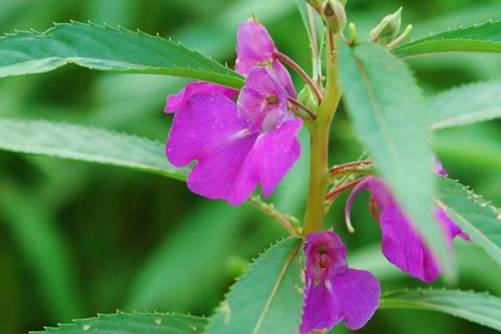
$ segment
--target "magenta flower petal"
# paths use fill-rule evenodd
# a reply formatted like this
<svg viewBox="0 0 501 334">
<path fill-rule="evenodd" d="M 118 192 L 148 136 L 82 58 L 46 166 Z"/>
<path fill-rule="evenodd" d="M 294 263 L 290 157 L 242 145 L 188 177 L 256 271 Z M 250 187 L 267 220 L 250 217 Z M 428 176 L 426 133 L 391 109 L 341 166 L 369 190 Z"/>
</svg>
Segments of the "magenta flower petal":
<svg viewBox="0 0 501 334">
<path fill-rule="evenodd" d="M 187 84 L 183 89 L 176 94 L 168 97 L 164 110 L 165 113 L 174 113 L 181 109 L 184 104 L 189 98 L 195 94 L 202 94 L 217 93 L 225 95 L 231 99 L 235 98 L 238 94 L 238 90 L 215 84 L 204 82 L 193 82 Z"/>
<path fill-rule="evenodd" d="M 441 271 L 436 260 L 416 230 L 405 216 L 398 205 L 396 203 L 385 206 L 381 211 L 380 216 L 380 221 L 382 237 L 382 251 L 386 258 L 393 264 L 406 273 L 425 282 L 430 282 L 435 280 L 439 276 Z"/>
<path fill-rule="evenodd" d="M 444 208 L 437 206 L 435 210 L 435 215 L 437 219 L 441 222 L 446 232 L 447 240 L 449 243 L 449 245 L 452 245 L 452 240 L 457 236 L 467 241 L 471 241 L 471 239 L 468 234 L 467 234 L 456 224 L 452 220 L 449 216 Z"/>
<path fill-rule="evenodd" d="M 246 75 L 256 66 L 265 66 L 273 61 L 273 55 L 277 50 L 271 37 L 266 28 L 255 19 L 251 18 L 240 24 L 240 25 L 237 31 L 237 44 L 236 48 L 237 52 L 237 60 L 235 66 L 235 70 L 241 74 Z"/>
<path fill-rule="evenodd" d="M 352 330 L 356 330 L 364 326 L 373 316 L 379 304 L 381 288 L 377 278 L 368 271 L 353 269 L 348 269 L 344 274 L 336 276 L 331 279 L 334 300 L 337 301 L 339 312 L 344 320 L 346 327 Z"/>
<path fill-rule="evenodd" d="M 276 60 L 274 60 L 272 64 L 273 71 L 276 76 L 278 80 L 287 91 L 288 95 L 294 98 L 296 98 L 296 92 L 290 74 L 285 67 L 280 61 Z"/>
<path fill-rule="evenodd" d="M 256 180 L 261 184 L 263 195 L 268 197 L 274 190 L 279 182 L 300 156 L 300 144 L 297 138 L 297 135 L 302 125 L 302 120 L 296 119 L 284 123 L 278 128 L 268 133 L 260 135 L 257 139 L 245 163 L 245 166 L 241 174 L 241 178 L 246 178 L 250 180 Z"/>
<path fill-rule="evenodd" d="M 435 160 L 434 167 L 433 169 L 435 173 L 436 173 L 442 176 L 446 176 L 448 175 L 447 171 L 444 167 L 442 163 L 438 160 Z"/>
<path fill-rule="evenodd" d="M 220 151 L 248 132 L 246 129 L 246 122 L 237 117 L 236 104 L 224 95 L 211 93 L 213 94 L 196 94 L 186 101 L 182 109 L 175 113 L 171 130 L 166 147 L 166 153 L 170 162 L 177 167 L 182 167 L 187 165 L 193 160 L 200 160 Z"/>
<path fill-rule="evenodd" d="M 249 74 L 247 78 L 238 100 L 238 112 L 241 118 L 246 120 L 249 124 L 249 127 L 252 132 L 267 132 L 272 130 L 285 121 L 295 118 L 292 113 L 288 111 L 287 93 L 285 89 L 278 80 L 271 75 L 269 69 L 259 67 L 252 70 Z"/>
<path fill-rule="evenodd" d="M 382 179 L 372 176 L 368 176 L 361 181 L 353 190 L 348 199 L 346 204 L 345 211 L 346 220 L 350 222 L 350 214 L 353 201 L 357 194 L 365 188 L 371 193 L 371 198 L 380 210 L 379 221 L 381 227 L 382 241 L 382 251 L 386 258 L 393 264 L 406 273 L 425 282 L 430 282 L 436 279 L 440 275 L 441 270 L 437 261 L 431 251 L 409 219 L 402 210 L 385 184 Z M 453 237 L 464 234 L 460 229 L 446 214 L 442 209 L 438 208 L 435 216 L 447 233 L 447 241 L 451 246 Z"/>
<path fill-rule="evenodd" d="M 238 139 L 232 140 L 210 155 L 200 160 L 192 170 L 187 181 L 188 188 L 195 193 L 199 194 L 211 199 L 226 199 L 230 205 L 237 205 L 242 203 L 251 195 L 255 188 L 258 180 L 250 178 L 242 178 L 241 174 L 246 165 L 246 159 L 250 152 L 256 139 L 256 135 L 250 135 Z"/>
<path fill-rule="evenodd" d="M 380 286 L 376 278 L 370 272 L 348 268 L 346 261 L 346 248 L 339 236 L 332 231 L 322 231 L 307 236 L 304 248 L 306 260 L 305 265 L 305 296 L 300 333 L 307 334 L 313 331 L 328 330 L 343 320 L 349 329 L 357 329 L 363 326 L 373 315 L 379 304 Z"/>
<path fill-rule="evenodd" d="M 266 28 L 253 18 L 250 18 L 239 26 L 237 33 L 237 60 L 235 66 L 236 71 L 244 75 L 249 75 L 252 70 L 257 67 L 264 67 L 268 68 L 277 81 L 285 88 L 289 96 L 296 97 L 296 94 L 291 77 L 289 73 L 282 63 L 274 58 L 274 54 L 277 50 L 271 37 Z"/>
</svg>

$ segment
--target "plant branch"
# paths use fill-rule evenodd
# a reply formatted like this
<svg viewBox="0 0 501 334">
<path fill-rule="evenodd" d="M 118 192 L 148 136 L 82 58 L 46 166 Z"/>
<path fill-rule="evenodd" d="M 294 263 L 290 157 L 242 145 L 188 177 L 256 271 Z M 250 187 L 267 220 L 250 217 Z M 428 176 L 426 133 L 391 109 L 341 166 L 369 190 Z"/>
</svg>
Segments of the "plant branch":
<svg viewBox="0 0 501 334">
<path fill-rule="evenodd" d="M 329 180 L 328 165 L 329 139 L 330 127 L 341 97 L 341 89 L 339 79 L 337 54 L 335 44 L 334 35 L 328 31 L 327 35 L 326 66 L 326 84 L 325 95 L 317 111 L 317 119 L 311 128 L 310 138 L 311 146 L 310 171 L 310 179 L 303 234 L 305 235 L 322 229 L 326 206 L 325 197 Z"/>
</svg>

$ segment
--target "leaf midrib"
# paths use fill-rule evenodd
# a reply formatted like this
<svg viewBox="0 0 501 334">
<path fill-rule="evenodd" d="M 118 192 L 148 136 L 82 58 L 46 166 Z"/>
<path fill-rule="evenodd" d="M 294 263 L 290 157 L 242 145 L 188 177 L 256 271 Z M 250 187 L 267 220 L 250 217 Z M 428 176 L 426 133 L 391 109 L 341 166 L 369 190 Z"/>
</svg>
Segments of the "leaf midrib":
<svg viewBox="0 0 501 334">
<path fill-rule="evenodd" d="M 384 121 L 385 118 L 382 114 L 382 110 L 380 101 L 379 101 L 372 85 L 369 79 L 369 76 L 362 61 L 357 57 L 356 52 L 353 55 L 363 83 L 372 106 L 374 107 L 371 109 L 376 120 L 377 125 L 382 139 L 385 143 L 388 148 L 388 155 L 391 160 L 395 161 L 397 156 L 396 151 L 396 146 L 394 142 L 389 134 L 389 130 L 386 125 Z"/>
<path fill-rule="evenodd" d="M 419 301 L 394 298 L 392 299 L 390 298 L 385 301 L 390 301 L 403 303 L 409 308 L 421 309 L 426 310 L 433 310 L 438 311 L 445 310 L 449 311 L 448 313 L 452 315 L 457 317 L 454 312 L 457 314 L 461 314 L 465 315 L 470 318 L 469 320 L 473 322 L 471 319 L 472 315 L 480 318 L 489 322 L 493 322 L 501 328 L 501 321 L 499 321 L 494 318 L 488 317 L 474 312 L 459 308 L 436 303 Z M 381 309 L 399 308 L 390 306 L 385 307 L 383 302 L 381 305 Z"/>
<path fill-rule="evenodd" d="M 438 204 L 447 208 L 447 210 L 451 212 L 472 229 L 475 233 L 475 235 L 481 239 L 492 248 L 496 250 L 497 250 L 498 256 L 500 256 L 501 258 L 501 250 L 492 240 L 487 237 L 487 235 L 470 223 L 470 221 L 457 211 L 448 205 L 444 203 L 441 201 L 437 200 L 437 204 Z M 497 262 L 501 262 L 500 260 L 496 260 Z"/>
<path fill-rule="evenodd" d="M 276 281 L 270 294 L 258 318 L 255 326 L 251 334 L 256 334 L 258 333 L 267 314 L 270 308 L 276 294 L 280 286 L 280 285 L 284 278 L 286 273 L 295 257 L 301 245 L 302 244 L 298 242 L 296 246 L 294 246 L 288 255 L 280 271 Z"/>
<path fill-rule="evenodd" d="M 463 121 L 467 121 L 474 118 L 475 122 L 481 122 L 478 119 L 480 115 L 484 117 L 501 110 L 501 106 L 494 106 L 486 108 L 479 108 L 474 111 L 463 114 L 455 115 L 451 117 L 446 117 L 440 120 L 433 122 L 431 128 L 432 130 L 445 128 L 454 126 L 458 124 L 464 124 L 462 123 L 457 123 Z M 471 124 L 471 122 L 464 122 L 467 124 Z M 494 115 L 491 117 L 496 118 L 496 116 Z M 489 119 L 487 117 L 483 119 Z"/>
</svg>

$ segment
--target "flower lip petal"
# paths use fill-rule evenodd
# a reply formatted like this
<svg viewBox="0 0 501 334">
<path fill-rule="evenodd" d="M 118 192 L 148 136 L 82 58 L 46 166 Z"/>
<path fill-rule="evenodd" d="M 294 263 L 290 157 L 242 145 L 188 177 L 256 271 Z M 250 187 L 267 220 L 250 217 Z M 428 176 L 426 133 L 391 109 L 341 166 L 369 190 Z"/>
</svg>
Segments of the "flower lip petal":
<svg viewBox="0 0 501 334">
<path fill-rule="evenodd" d="M 305 265 L 305 297 L 300 332 L 302 334 L 307 334 L 315 331 L 328 330 L 343 320 L 349 329 L 357 329 L 363 326 L 373 315 L 379 304 L 380 286 L 377 280 L 373 275 L 366 271 L 348 268 L 346 261 L 346 248 L 340 237 L 331 230 L 309 234 L 306 238 L 304 248 L 306 260 Z"/>
<path fill-rule="evenodd" d="M 236 110 L 236 104 L 225 95 L 216 93 L 211 93 L 207 94 L 194 94 L 183 104 L 182 108 L 175 113 L 172 125 L 167 142 L 166 149 L 166 154 L 169 161 L 177 167 L 184 167 L 194 160 L 199 160 L 212 154 L 232 141 L 242 130 L 246 129 L 246 122 L 238 118 Z"/>
</svg>

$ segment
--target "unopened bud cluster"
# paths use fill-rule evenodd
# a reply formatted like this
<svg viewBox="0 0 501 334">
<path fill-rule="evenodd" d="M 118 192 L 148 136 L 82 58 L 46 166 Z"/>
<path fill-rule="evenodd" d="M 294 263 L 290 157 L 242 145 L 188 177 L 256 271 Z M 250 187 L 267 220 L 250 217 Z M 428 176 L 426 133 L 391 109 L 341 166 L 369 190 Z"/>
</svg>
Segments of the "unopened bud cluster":
<svg viewBox="0 0 501 334">
<path fill-rule="evenodd" d="M 373 29 L 371 31 L 369 35 L 371 41 L 387 45 L 397 38 L 401 28 L 401 19 L 402 7 L 395 12 L 384 17 L 378 25 Z"/>
</svg>

